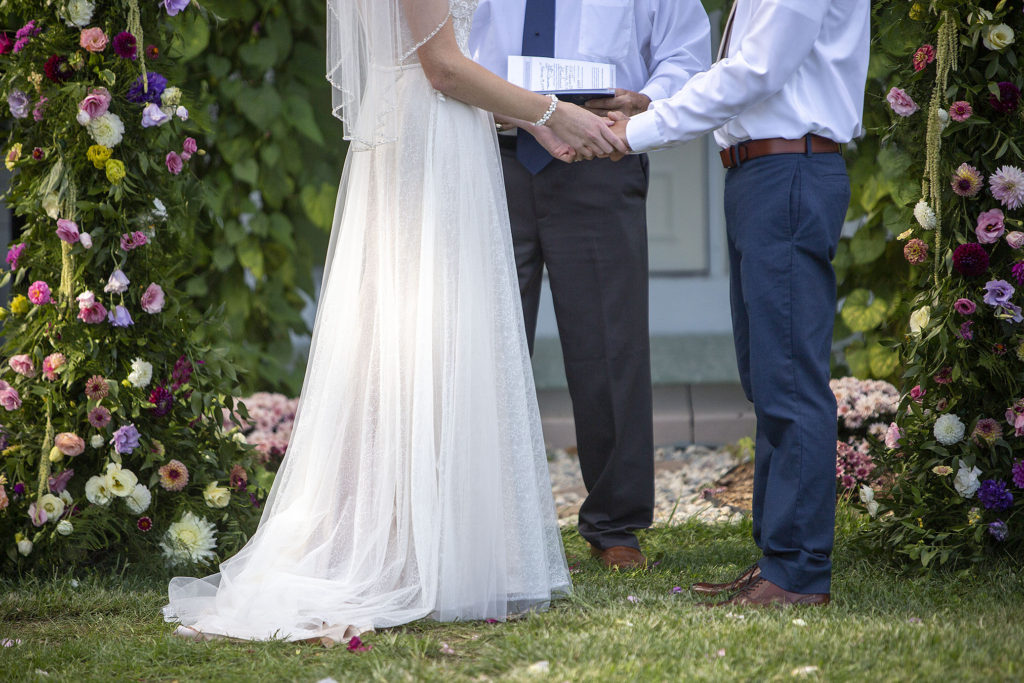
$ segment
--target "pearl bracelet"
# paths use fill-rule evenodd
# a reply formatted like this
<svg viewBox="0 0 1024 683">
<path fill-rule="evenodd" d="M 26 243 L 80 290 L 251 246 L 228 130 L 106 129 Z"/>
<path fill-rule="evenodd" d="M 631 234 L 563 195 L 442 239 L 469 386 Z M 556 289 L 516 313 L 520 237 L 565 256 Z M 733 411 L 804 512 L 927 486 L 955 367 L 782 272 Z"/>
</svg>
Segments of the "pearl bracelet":
<svg viewBox="0 0 1024 683">
<path fill-rule="evenodd" d="M 556 110 L 560 101 L 555 94 L 550 94 L 551 103 L 545 114 L 533 125 L 538 126 L 544 126 Z"/>
</svg>

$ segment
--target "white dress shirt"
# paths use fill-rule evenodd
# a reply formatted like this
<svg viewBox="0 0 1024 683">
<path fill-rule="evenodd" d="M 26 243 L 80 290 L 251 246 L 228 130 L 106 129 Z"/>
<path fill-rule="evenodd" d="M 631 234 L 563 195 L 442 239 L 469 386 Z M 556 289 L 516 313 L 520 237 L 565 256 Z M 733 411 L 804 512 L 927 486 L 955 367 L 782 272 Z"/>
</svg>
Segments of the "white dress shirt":
<svg viewBox="0 0 1024 683">
<path fill-rule="evenodd" d="M 626 129 L 628 143 L 635 153 L 685 142 L 715 129 L 716 141 L 724 148 L 745 140 L 778 137 L 797 140 L 810 132 L 844 144 L 861 134 L 864 94 L 869 55 L 870 0 L 737 0 L 733 28 L 726 57 L 705 72 L 694 76 L 670 98 L 653 102 L 647 111 L 631 118 Z"/>
<path fill-rule="evenodd" d="M 652 100 L 663 99 L 678 91 L 691 76 L 706 69 L 711 61 L 709 20 L 699 0 L 558 0 L 556 6 L 554 56 L 558 58 L 613 63 L 616 67 L 617 87 L 646 94 Z M 473 59 L 499 76 L 507 79 L 507 57 L 521 55 L 526 0 L 480 0 L 474 18 L 468 51 Z"/>
</svg>

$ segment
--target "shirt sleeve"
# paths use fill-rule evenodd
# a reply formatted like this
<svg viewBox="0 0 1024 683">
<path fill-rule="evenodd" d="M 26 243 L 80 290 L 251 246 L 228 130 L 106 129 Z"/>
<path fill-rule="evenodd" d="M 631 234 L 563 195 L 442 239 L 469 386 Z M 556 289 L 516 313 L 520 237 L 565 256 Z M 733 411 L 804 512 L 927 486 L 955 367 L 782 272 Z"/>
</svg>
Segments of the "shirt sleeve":
<svg viewBox="0 0 1024 683">
<path fill-rule="evenodd" d="M 762 0 L 754 10 L 737 50 L 729 57 L 718 62 L 707 71 L 695 75 L 671 97 L 653 102 L 647 111 L 631 118 L 627 125 L 627 141 L 635 153 L 685 142 L 720 127 L 745 110 L 778 92 L 810 53 L 818 37 L 830 4 L 824 0 Z"/>
<path fill-rule="evenodd" d="M 655 0 L 650 7 L 652 26 L 649 53 L 644 55 L 650 75 L 645 86 L 639 91 L 653 100 L 666 99 L 678 91 L 695 74 L 707 69 L 711 62 L 710 21 L 699 0 Z"/>
</svg>

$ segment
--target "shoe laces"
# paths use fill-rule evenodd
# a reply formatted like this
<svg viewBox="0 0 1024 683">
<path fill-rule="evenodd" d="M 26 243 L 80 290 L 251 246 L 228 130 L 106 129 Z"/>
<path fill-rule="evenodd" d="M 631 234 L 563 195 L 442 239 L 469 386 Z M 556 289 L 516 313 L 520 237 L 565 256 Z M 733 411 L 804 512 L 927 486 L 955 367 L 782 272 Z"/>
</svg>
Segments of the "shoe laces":
<svg viewBox="0 0 1024 683">
<path fill-rule="evenodd" d="M 757 577 L 749 582 L 737 592 L 733 599 L 734 600 L 745 597 L 748 597 L 754 593 L 759 585 L 766 581 L 766 580 L 760 577 Z"/>
</svg>

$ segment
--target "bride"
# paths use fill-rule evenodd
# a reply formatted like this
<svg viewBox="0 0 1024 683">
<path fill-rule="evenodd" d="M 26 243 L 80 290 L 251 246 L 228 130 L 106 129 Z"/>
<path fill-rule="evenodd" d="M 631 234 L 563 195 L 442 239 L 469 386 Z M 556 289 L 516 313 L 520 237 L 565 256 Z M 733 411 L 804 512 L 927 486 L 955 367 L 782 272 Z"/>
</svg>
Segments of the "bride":
<svg viewBox="0 0 1024 683">
<path fill-rule="evenodd" d="M 540 607 L 572 589 L 555 516 L 514 268 L 510 232 L 491 110 L 523 126 L 563 161 L 624 150 L 605 122 L 580 108 L 513 86 L 467 59 L 466 48 L 476 0 L 328 0 L 328 75 L 349 144 L 301 400 L 289 447 L 254 537 L 212 577 L 172 579 L 164 615 L 183 637 L 344 641 L 368 629 L 398 625 L 426 617 L 442 620 L 498 619 Z"/>
</svg>

